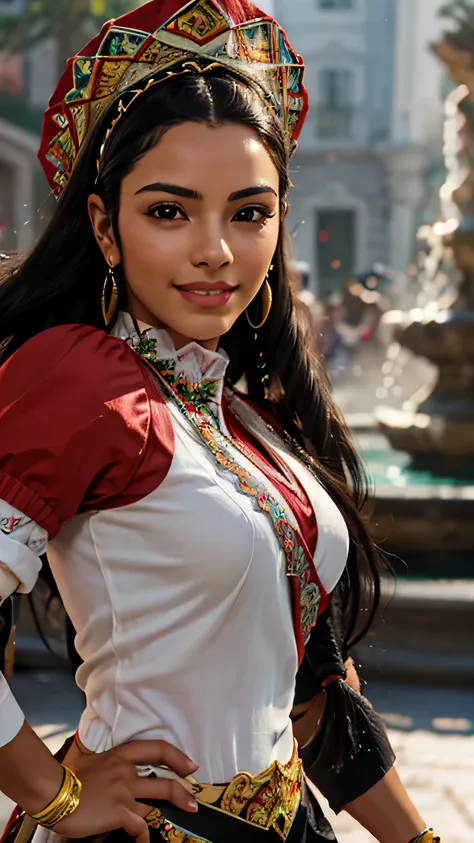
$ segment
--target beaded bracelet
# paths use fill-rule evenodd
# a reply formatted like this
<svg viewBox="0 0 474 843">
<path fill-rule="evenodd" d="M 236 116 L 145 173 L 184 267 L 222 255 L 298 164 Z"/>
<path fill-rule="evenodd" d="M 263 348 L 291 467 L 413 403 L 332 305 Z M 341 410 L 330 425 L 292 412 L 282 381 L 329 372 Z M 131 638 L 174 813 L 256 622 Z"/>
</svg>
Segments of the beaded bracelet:
<svg viewBox="0 0 474 843">
<path fill-rule="evenodd" d="M 82 789 L 82 784 L 76 776 L 69 768 L 64 766 L 63 768 L 64 772 L 61 788 L 54 800 L 44 809 L 31 817 L 40 825 L 48 829 L 52 829 L 60 822 L 71 815 L 79 806 Z"/>
</svg>

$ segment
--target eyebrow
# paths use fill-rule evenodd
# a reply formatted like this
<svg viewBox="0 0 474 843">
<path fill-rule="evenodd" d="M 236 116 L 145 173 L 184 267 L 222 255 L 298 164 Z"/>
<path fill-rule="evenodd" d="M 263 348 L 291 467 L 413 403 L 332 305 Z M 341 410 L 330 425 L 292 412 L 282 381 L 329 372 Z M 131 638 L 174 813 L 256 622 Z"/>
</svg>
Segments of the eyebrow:
<svg viewBox="0 0 474 843">
<path fill-rule="evenodd" d="M 246 198 L 261 194 L 267 193 L 271 193 L 278 198 L 277 192 L 269 185 L 257 185 L 259 186 L 254 186 L 232 193 L 229 197 L 229 203 L 237 200 Z"/>
<path fill-rule="evenodd" d="M 143 186 L 138 190 L 135 195 L 141 194 L 145 192 L 163 192 L 174 195 L 195 200 L 203 200 L 203 195 L 191 189 L 176 185 L 158 182 Z M 235 192 L 228 197 L 228 201 L 231 202 L 266 193 L 271 193 L 278 198 L 278 193 L 269 185 L 264 184 L 252 186 Z"/>
<path fill-rule="evenodd" d="M 158 182 L 156 183 L 148 184 L 138 190 L 135 195 L 141 194 L 145 192 L 163 192 L 187 198 L 199 200 L 203 198 L 202 195 L 195 191 L 190 189 L 175 185 Z"/>
</svg>

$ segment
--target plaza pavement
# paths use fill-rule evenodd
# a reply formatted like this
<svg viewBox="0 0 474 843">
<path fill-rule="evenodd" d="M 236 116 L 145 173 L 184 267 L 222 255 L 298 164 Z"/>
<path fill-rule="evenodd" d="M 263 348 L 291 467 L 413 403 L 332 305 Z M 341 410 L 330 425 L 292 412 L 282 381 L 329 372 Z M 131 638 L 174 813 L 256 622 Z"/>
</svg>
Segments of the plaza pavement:
<svg viewBox="0 0 474 843">
<path fill-rule="evenodd" d="M 404 781 L 427 822 L 433 824 L 445 843 L 474 843 L 474 689 L 424 688 L 372 683 L 365 691 L 376 707 L 385 717 L 398 758 L 398 766 Z M 60 746 L 66 736 L 74 730 L 81 710 L 82 698 L 69 675 L 60 671 L 27 671 L 16 675 L 12 683 L 15 692 L 31 724 L 54 751 Z M 373 843 L 373 838 L 356 824 L 349 816 L 343 814 L 336 818 L 327 810 L 341 843 Z M 0 830 L 7 818 L 10 807 L 8 800 L 0 796 Z"/>
</svg>

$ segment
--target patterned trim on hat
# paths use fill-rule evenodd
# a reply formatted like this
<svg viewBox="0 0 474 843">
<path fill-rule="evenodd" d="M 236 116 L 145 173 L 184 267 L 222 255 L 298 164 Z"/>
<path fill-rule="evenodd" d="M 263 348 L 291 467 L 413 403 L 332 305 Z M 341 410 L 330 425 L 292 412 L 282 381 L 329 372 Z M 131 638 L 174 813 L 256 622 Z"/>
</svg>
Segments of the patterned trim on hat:
<svg viewBox="0 0 474 843">
<path fill-rule="evenodd" d="M 233 67 L 241 73 L 258 77 L 266 90 L 284 129 L 289 154 L 293 154 L 308 108 L 308 98 L 303 82 L 304 66 L 301 58 L 295 53 L 278 23 L 245 0 L 196 0 L 183 4 L 178 0 L 153 0 L 116 20 L 105 24 L 98 36 L 84 48 L 81 54 L 70 59 L 45 114 L 39 158 L 53 192 L 58 196 L 68 181 L 80 151 L 100 116 L 125 92 L 152 78 L 159 82 L 185 62 L 201 60 L 197 66 L 202 67 L 211 62 Z"/>
</svg>

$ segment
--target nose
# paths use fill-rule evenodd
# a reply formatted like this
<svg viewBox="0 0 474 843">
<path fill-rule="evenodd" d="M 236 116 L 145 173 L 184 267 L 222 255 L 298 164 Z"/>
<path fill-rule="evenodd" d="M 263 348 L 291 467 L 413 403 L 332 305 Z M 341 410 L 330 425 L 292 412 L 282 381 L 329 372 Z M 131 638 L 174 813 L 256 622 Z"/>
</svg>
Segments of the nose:
<svg viewBox="0 0 474 843">
<path fill-rule="evenodd" d="M 209 222 L 202 226 L 197 234 L 192 257 L 193 266 L 207 268 L 214 272 L 234 263 L 234 256 L 223 227 L 218 221 L 213 222 Z"/>
</svg>

